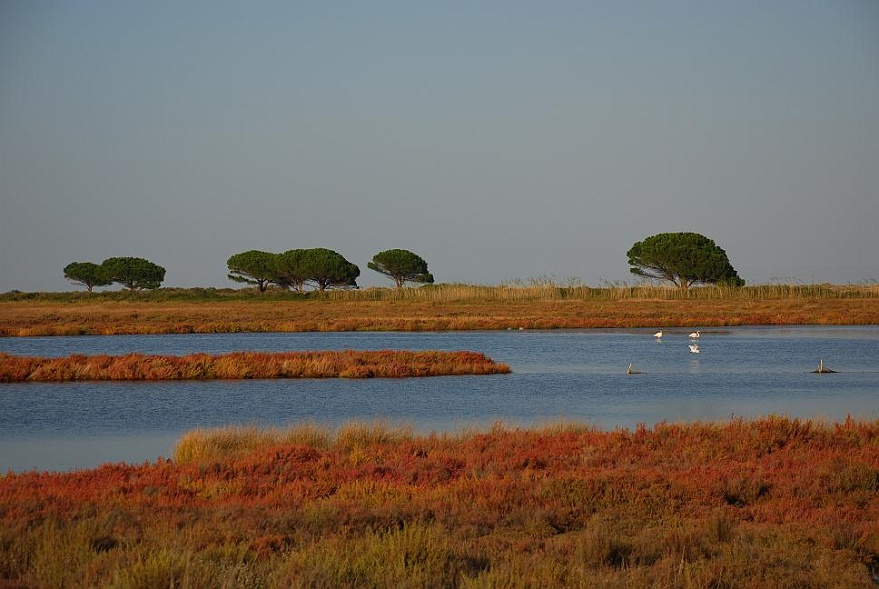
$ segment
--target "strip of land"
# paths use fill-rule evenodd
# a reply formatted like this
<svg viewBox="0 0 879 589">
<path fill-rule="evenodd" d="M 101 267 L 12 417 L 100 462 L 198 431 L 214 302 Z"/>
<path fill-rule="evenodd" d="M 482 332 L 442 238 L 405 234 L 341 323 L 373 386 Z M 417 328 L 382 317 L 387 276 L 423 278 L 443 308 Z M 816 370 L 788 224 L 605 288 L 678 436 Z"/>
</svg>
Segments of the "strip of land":
<svg viewBox="0 0 879 589">
<path fill-rule="evenodd" d="M 255 352 L 237 352 L 223 355 L 193 354 L 184 356 L 150 355 L 135 353 L 120 356 L 102 355 L 73 355 L 59 358 L 25 357 L 0 353 L 0 382 L 105 380 L 124 381 L 158 380 L 259 379 L 323 378 L 398 378 L 455 375 L 477 375 L 510 373 L 509 365 L 496 363 L 482 353 L 463 351 L 363 351 L 347 350 L 269 353 Z"/>
<path fill-rule="evenodd" d="M 300 295 L 291 294 L 225 298 L 216 296 L 190 300 L 154 293 L 102 293 L 91 296 L 0 298 L 0 336 L 89 335 L 191 333 L 346 331 L 422 331 L 523 329 L 709 327 L 756 325 L 879 325 L 879 294 L 873 288 L 765 291 L 741 289 L 703 289 L 687 294 L 660 288 L 646 291 L 601 291 L 565 289 L 474 289 L 460 291 L 408 289 L 401 293 L 383 291 Z"/>
</svg>

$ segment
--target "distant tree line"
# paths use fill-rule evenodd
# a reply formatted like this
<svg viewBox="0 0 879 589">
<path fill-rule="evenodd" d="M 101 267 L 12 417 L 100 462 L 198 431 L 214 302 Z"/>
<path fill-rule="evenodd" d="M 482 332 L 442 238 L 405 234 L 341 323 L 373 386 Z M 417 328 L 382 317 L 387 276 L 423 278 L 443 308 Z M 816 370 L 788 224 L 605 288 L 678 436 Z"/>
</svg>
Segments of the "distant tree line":
<svg viewBox="0 0 879 589">
<path fill-rule="evenodd" d="M 320 290 L 358 288 L 356 280 L 360 275 L 360 268 L 335 251 L 327 248 L 310 248 L 306 249 L 293 249 L 280 253 L 251 250 L 235 254 L 227 260 L 228 278 L 234 281 L 255 286 L 261 292 L 273 285 L 303 293 L 309 286 Z M 161 285 L 167 270 L 143 258 L 131 257 L 111 257 L 98 264 L 91 262 L 72 262 L 63 269 L 66 280 L 85 286 L 90 293 L 94 288 L 118 283 L 132 290 L 158 289 Z M 433 283 L 434 279 L 424 259 L 410 251 L 401 249 L 392 249 L 376 253 L 368 267 L 394 281 L 397 287 L 402 287 L 406 282 Z"/>
<path fill-rule="evenodd" d="M 98 264 L 91 262 L 72 262 L 63 269 L 65 278 L 72 282 L 85 286 L 90 293 L 94 287 L 110 285 L 114 283 L 120 284 L 131 290 L 150 290 L 159 288 L 164 278 L 166 269 L 143 258 L 135 257 L 111 257 Z"/>
<path fill-rule="evenodd" d="M 282 253 L 250 250 L 233 255 L 227 261 L 229 280 L 256 286 L 261 293 L 272 285 L 303 293 L 308 286 L 323 291 L 334 288 L 345 289 L 358 287 L 356 280 L 360 275 L 360 268 L 335 251 L 327 248 L 291 249 Z M 419 256 L 407 250 L 395 249 L 378 252 L 367 267 L 392 279 L 399 288 L 406 282 L 433 283 L 434 279 L 427 269 L 427 263 Z"/>
<path fill-rule="evenodd" d="M 697 284 L 719 284 L 731 286 L 745 286 L 730 262 L 725 251 L 712 240 L 697 232 L 658 233 L 634 244 L 627 253 L 631 273 L 642 278 L 671 282 L 683 290 Z M 358 288 L 357 281 L 361 269 L 336 251 L 326 248 L 290 249 L 282 253 L 251 250 L 232 255 L 227 261 L 229 280 L 256 286 L 261 293 L 272 285 L 302 293 L 310 286 L 320 290 Z M 90 293 L 94 287 L 118 283 L 132 290 L 157 289 L 164 279 L 165 269 L 143 258 L 129 257 L 112 257 L 99 264 L 88 262 L 74 262 L 64 267 L 64 276 L 72 282 L 84 285 Z M 367 267 L 389 278 L 400 288 L 407 282 L 429 284 L 435 282 L 425 260 L 409 250 L 391 249 L 376 253 Z"/>
</svg>

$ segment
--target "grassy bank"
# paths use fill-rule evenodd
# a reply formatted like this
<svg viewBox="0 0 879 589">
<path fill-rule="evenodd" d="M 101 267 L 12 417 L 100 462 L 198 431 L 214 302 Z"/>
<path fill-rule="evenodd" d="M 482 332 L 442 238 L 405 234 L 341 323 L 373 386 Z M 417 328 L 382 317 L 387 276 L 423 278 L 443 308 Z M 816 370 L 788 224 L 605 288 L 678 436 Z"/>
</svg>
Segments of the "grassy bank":
<svg viewBox="0 0 879 589">
<path fill-rule="evenodd" d="M 75 355 L 57 358 L 23 357 L 0 353 L 0 382 L 102 380 L 196 380 L 221 379 L 347 378 L 397 378 L 454 375 L 498 374 L 511 372 L 507 365 L 496 363 L 481 353 L 462 351 L 453 352 L 431 351 L 363 351 L 347 350 L 270 353 L 260 352 L 239 352 L 221 355 L 193 354 L 184 356 L 150 355 L 134 353 L 121 356 L 99 355 L 95 356 Z"/>
<path fill-rule="evenodd" d="M 300 294 L 288 292 L 256 293 L 250 290 L 172 289 L 141 293 L 122 292 L 34 294 L 16 293 L 0 296 L 0 336 L 50 335 L 331 331 L 394 331 L 530 329 L 621 327 L 697 327 L 751 325 L 879 325 L 879 288 L 865 286 L 707 287 L 687 290 L 650 287 L 612 287 L 601 289 L 544 285 L 521 287 L 488 287 L 456 285 Z"/>
<path fill-rule="evenodd" d="M 310 425 L 288 430 L 231 429 L 193 432 L 179 443 L 175 459 L 140 465 L 109 465 L 81 472 L 8 474 L 0 478 L 0 586 L 15 587 L 647 587 L 871 587 L 879 568 L 879 422 L 822 423 L 767 417 L 753 422 L 702 423 L 607 431 L 567 423 L 534 431 L 497 427 L 451 435 L 416 436 L 407 430 L 353 423 L 334 432 Z"/>
</svg>

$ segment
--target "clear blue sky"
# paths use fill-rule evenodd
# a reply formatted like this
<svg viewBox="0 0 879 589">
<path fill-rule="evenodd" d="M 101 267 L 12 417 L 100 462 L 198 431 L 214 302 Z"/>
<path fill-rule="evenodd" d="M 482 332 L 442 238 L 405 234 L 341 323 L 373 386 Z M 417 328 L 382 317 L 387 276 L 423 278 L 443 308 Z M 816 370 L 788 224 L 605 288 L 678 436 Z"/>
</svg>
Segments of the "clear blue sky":
<svg viewBox="0 0 879 589">
<path fill-rule="evenodd" d="M 857 282 L 879 280 L 879 3 L 874 0 L 514 1 L 166 1 L 0 0 L 0 292 L 77 289 L 63 278 L 62 268 L 71 261 L 100 261 L 109 256 L 142 256 L 167 268 L 165 286 L 238 286 L 226 279 L 226 258 L 243 250 L 330 247 L 361 267 L 361 286 L 392 284 L 365 266 L 374 253 L 389 248 L 409 249 L 425 257 L 438 282 L 496 283 L 544 276 L 599 285 L 604 281 L 631 281 L 625 254 L 634 242 L 659 232 L 696 231 L 724 247 L 733 265 L 747 281 Z"/>
</svg>

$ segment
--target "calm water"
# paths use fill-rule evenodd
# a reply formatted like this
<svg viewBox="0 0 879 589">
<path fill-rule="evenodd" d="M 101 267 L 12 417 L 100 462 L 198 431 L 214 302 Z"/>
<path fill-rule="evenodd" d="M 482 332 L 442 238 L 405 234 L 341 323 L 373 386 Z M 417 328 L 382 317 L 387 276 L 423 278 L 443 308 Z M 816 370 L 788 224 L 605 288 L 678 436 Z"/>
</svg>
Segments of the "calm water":
<svg viewBox="0 0 879 589">
<path fill-rule="evenodd" d="M 21 355 L 120 354 L 131 352 L 178 355 L 201 352 L 355 349 L 425 349 L 481 351 L 513 368 L 513 375 L 411 379 L 227 381 L 200 382 L 0 384 L 0 470 L 89 468 L 108 461 L 142 462 L 170 455 L 180 434 L 193 428 L 240 424 L 275 426 L 307 421 L 333 426 L 356 419 L 408 425 L 419 431 L 457 431 L 501 421 L 510 425 L 532 426 L 560 420 L 584 422 L 608 428 L 664 421 L 712 420 L 773 414 L 839 420 L 849 416 L 879 419 L 879 326 L 847 327 L 726 328 L 703 331 L 698 355 L 688 353 L 688 330 L 666 330 L 662 342 L 653 341 L 652 330 L 591 330 L 424 333 L 350 333 L 250 334 L 0 338 L 0 351 Z M 836 374 L 811 374 L 821 358 Z M 642 374 L 624 374 L 630 361 Z"/>
</svg>

